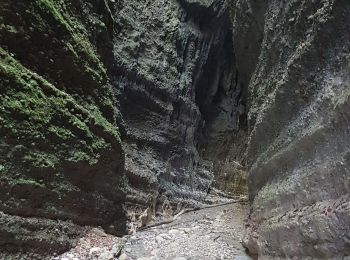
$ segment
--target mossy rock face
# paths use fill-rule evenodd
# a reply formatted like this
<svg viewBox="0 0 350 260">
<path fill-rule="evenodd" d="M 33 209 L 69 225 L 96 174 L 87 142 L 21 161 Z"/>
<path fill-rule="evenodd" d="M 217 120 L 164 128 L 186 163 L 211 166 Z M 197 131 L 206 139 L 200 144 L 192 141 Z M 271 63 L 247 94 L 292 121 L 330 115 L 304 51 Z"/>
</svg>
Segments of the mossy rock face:
<svg viewBox="0 0 350 260">
<path fill-rule="evenodd" d="M 0 2 L 0 198 L 1 202 L 0 210 L 13 215 L 54 219 L 71 220 L 78 224 L 99 225 L 103 226 L 111 232 L 119 233 L 125 230 L 125 216 L 121 206 L 124 201 L 124 156 L 115 117 L 115 102 L 109 77 L 112 60 L 113 21 L 108 5 L 103 1 L 65 1 L 59 0 L 5 1 Z"/>
</svg>

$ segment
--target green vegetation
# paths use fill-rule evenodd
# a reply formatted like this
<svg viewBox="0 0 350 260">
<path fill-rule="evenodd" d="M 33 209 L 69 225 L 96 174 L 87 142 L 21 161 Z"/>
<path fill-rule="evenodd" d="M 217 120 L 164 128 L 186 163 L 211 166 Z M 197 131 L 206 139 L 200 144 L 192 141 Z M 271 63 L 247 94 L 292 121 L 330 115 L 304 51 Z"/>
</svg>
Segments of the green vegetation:
<svg viewBox="0 0 350 260">
<path fill-rule="evenodd" d="M 70 96 L 57 89 L 47 81 L 24 67 L 14 59 L 9 56 L 4 50 L 0 49 L 0 73 L 4 87 L 2 89 L 1 118 L 1 132 L 5 132 L 5 139 L 17 140 L 21 144 L 26 144 L 21 152 L 23 162 L 27 163 L 36 168 L 50 168 L 54 169 L 63 161 L 75 162 L 84 161 L 92 165 L 96 164 L 100 157 L 99 150 L 111 148 L 110 143 L 120 143 L 118 128 L 104 118 L 98 108 L 92 104 L 86 109 L 81 106 Z M 37 146 L 46 146 L 48 151 L 40 151 Z M 95 133 L 96 129 L 103 132 L 103 137 Z M 105 140 L 106 135 L 109 139 Z"/>
<path fill-rule="evenodd" d="M 28 214 L 42 218 L 68 219 L 80 224 L 109 226 L 112 216 L 124 216 L 119 206 L 123 201 L 123 153 L 114 111 L 115 102 L 111 83 L 107 74 L 110 64 L 107 53 L 112 53 L 112 41 L 108 42 L 109 33 L 114 29 L 107 28 L 108 12 L 102 4 L 92 0 L 49 0 L 15 1 L 0 1 L 0 175 L 1 200 L 0 211 L 21 216 Z M 107 41 L 98 43 L 95 39 L 101 32 Z M 22 240 L 21 236 L 16 230 L 15 235 L 17 240 Z M 97 179 L 106 185 L 95 185 Z M 89 216 L 81 219 L 81 215 Z"/>
<path fill-rule="evenodd" d="M 107 78 L 105 69 L 103 65 L 97 56 L 95 51 L 92 45 L 88 40 L 86 35 L 84 35 L 79 32 L 74 30 L 73 28 L 78 28 L 83 27 L 75 21 L 67 19 L 66 17 L 69 17 L 69 13 L 65 18 L 64 13 L 65 12 L 61 13 L 62 7 L 63 2 L 56 0 L 36 0 L 32 8 L 32 12 L 35 12 L 39 9 L 42 13 L 50 15 L 54 20 L 57 27 L 61 28 L 68 34 L 70 39 L 66 50 L 69 50 L 74 57 L 80 58 L 81 64 L 85 69 L 86 73 L 90 74 L 94 81 L 99 83 L 103 83 Z"/>
<path fill-rule="evenodd" d="M 41 187 L 41 188 L 45 187 L 44 185 L 37 182 L 33 180 L 20 178 L 20 179 L 15 180 L 12 184 L 15 185 L 27 185 L 37 187 Z"/>
<path fill-rule="evenodd" d="M 24 162 L 28 162 L 33 166 L 37 168 L 50 168 L 54 169 L 57 165 L 59 161 L 58 162 L 58 158 L 55 155 L 46 153 L 47 152 L 37 152 L 29 151 L 29 153 L 25 155 L 24 156 L 23 158 Z"/>
<path fill-rule="evenodd" d="M 73 137 L 74 137 L 74 134 L 70 131 L 64 128 L 57 126 L 50 126 L 48 129 L 49 132 L 54 134 L 55 135 L 59 138 L 63 140 L 68 140 Z"/>
<path fill-rule="evenodd" d="M 83 82 L 88 85 L 79 85 L 75 86 L 68 82 L 57 85 L 50 82 L 51 77 L 55 78 L 57 74 L 51 74 L 48 78 L 40 76 L 28 67 L 28 62 L 23 63 L 16 59 L 16 55 L 11 54 L 6 50 L 0 47 L 0 100 L 0 132 L 3 138 L 0 159 L 1 180 L 11 185 L 24 185 L 41 186 L 35 179 L 37 175 L 47 174 L 54 176 L 65 174 L 64 165 L 82 163 L 93 166 L 99 162 L 102 152 L 107 151 L 113 152 L 112 147 L 118 149 L 115 153 L 121 152 L 120 140 L 118 128 L 103 115 L 101 108 L 108 107 L 113 112 L 111 88 L 107 81 L 106 71 L 95 50 L 84 33 L 76 30 L 76 28 L 82 28 L 83 24 L 75 24 L 76 20 L 66 18 L 70 15 L 62 11 L 63 1 L 38 0 L 28 4 L 26 8 L 26 15 L 31 15 L 31 27 L 24 33 L 29 33 L 38 30 L 44 33 L 52 33 L 58 30 L 62 32 L 62 39 L 60 44 L 64 44 L 65 55 L 73 62 L 71 67 L 77 71 L 66 71 L 81 76 Z M 24 30 L 17 30 L 16 26 L 2 24 L 1 30 L 19 36 Z M 76 91 L 80 95 L 72 95 L 61 90 L 68 88 L 72 94 Z M 59 40 L 54 38 L 52 40 L 56 42 Z M 79 88 L 84 88 L 83 93 Z M 44 54 L 48 55 L 45 49 Z M 60 183 L 55 182 L 54 186 Z"/>
</svg>

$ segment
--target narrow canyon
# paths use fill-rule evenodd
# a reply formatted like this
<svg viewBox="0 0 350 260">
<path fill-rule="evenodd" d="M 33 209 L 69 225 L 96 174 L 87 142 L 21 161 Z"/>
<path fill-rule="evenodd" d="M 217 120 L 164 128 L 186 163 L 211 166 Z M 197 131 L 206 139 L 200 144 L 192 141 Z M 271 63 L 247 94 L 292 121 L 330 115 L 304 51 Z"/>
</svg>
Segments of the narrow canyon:
<svg viewBox="0 0 350 260">
<path fill-rule="evenodd" d="M 0 259 L 160 259 L 168 260 L 214 259 L 350 259 L 350 2 L 345 0 L 60 0 L 0 1 Z M 77 252 L 87 240 L 92 244 L 85 255 Z M 98 252 L 105 242 L 113 253 Z"/>
</svg>

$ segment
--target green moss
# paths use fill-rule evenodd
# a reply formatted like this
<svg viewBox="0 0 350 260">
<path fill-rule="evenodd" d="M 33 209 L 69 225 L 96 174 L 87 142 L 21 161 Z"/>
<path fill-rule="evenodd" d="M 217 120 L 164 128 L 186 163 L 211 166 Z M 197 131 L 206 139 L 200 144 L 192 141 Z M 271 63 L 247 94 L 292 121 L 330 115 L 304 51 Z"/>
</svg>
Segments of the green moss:
<svg viewBox="0 0 350 260">
<path fill-rule="evenodd" d="M 83 132 L 87 134 L 88 137 L 92 137 L 92 133 L 91 133 L 89 128 L 86 124 L 86 123 L 81 120 L 78 116 L 73 116 L 71 117 L 70 118 L 70 123 L 75 127 Z"/>
<path fill-rule="evenodd" d="M 62 47 L 73 57 L 78 60 L 79 68 L 83 70 L 86 75 L 90 77 L 95 82 L 99 84 L 106 83 L 107 79 L 106 70 L 103 64 L 100 60 L 94 48 L 90 42 L 87 35 L 83 34 L 78 28 L 83 28 L 84 26 L 79 23 L 78 20 L 73 19 L 71 15 L 65 11 L 66 8 L 63 1 L 53 0 L 37 0 L 33 3 L 31 12 L 35 18 L 36 16 L 37 24 L 36 29 L 40 29 L 44 34 L 54 28 L 58 28 L 59 30 L 63 31 L 68 40 Z M 49 18 L 47 20 L 47 16 L 54 19 L 52 23 Z"/>
<path fill-rule="evenodd" d="M 62 25 L 67 29 L 69 29 L 69 25 L 68 24 L 62 15 L 58 10 L 56 7 L 55 1 L 51 0 L 36 0 L 35 2 L 37 7 L 41 9 L 45 12 L 47 12 L 51 14 L 54 18 L 58 24 Z"/>
<path fill-rule="evenodd" d="M 37 152 L 31 151 L 23 157 L 24 162 L 28 162 L 33 166 L 37 168 L 50 168 L 54 169 L 57 164 L 58 164 L 59 160 L 55 155 L 46 153 L 47 152 Z"/>
<path fill-rule="evenodd" d="M 109 149 L 111 148 L 110 144 L 101 139 L 98 139 L 100 140 L 96 140 L 92 145 L 91 148 L 94 150 L 98 151 L 102 149 Z"/>
<path fill-rule="evenodd" d="M 101 149 L 111 149 L 110 143 L 120 143 L 118 128 L 110 123 L 102 114 L 96 105 L 90 104 L 87 109 L 81 106 L 69 95 L 57 89 L 47 81 L 24 67 L 0 48 L 0 75 L 4 84 L 2 91 L 1 118 L 1 131 L 5 133 L 5 137 L 17 140 L 24 145 L 19 153 L 24 163 L 35 168 L 47 168 L 56 169 L 61 162 L 86 162 L 90 165 L 94 165 L 99 161 Z M 34 148 L 38 145 L 46 147 L 46 152 Z M 71 145 L 66 145 L 68 140 Z"/>
<path fill-rule="evenodd" d="M 34 180 L 28 179 L 19 178 L 19 179 L 14 180 L 12 183 L 12 185 L 26 185 L 31 186 L 44 188 L 46 186 Z"/>
<path fill-rule="evenodd" d="M 17 28 L 11 25 L 0 24 L 0 31 L 5 31 L 11 34 L 17 34 L 18 32 Z"/>
<path fill-rule="evenodd" d="M 96 157 L 91 156 L 88 154 L 82 151 L 73 151 L 71 156 L 68 160 L 68 161 L 73 162 L 88 162 L 91 166 L 96 164 L 98 161 L 99 155 L 97 154 L 95 155 Z"/>
<path fill-rule="evenodd" d="M 74 135 L 70 130 L 57 126 L 50 126 L 48 129 L 48 131 L 52 133 L 58 137 L 59 138 L 63 140 L 67 140 L 73 137 L 74 137 Z"/>
<path fill-rule="evenodd" d="M 101 34 L 111 33 L 111 28 L 102 28 L 106 13 L 102 2 L 75 0 L 77 1 L 57 0 L 6 1 L 0 1 L 0 135 L 0 183 L 3 197 L 12 197 L 0 209 L 17 214 L 31 214 L 35 216 L 80 221 L 79 216 L 85 211 L 89 214 L 92 224 L 103 224 L 105 214 L 117 215 L 119 208 L 111 207 L 112 200 L 116 206 L 123 199 L 119 186 L 122 172 L 116 172 L 117 166 L 122 160 L 123 154 L 114 112 L 114 102 L 111 84 L 104 64 L 111 64 L 106 52 L 112 53 L 112 42 L 97 44 L 90 40 Z M 91 184 L 86 178 L 93 171 L 105 186 Z M 101 21 L 101 27 L 96 27 L 94 21 Z M 98 54 L 103 53 L 104 62 Z M 36 189 L 32 187 L 45 187 Z"/>
<path fill-rule="evenodd" d="M 101 127 L 107 132 L 111 135 L 119 142 L 121 142 L 119 132 L 117 127 L 113 125 L 107 120 L 102 115 L 100 111 L 96 106 L 92 105 L 89 106 L 91 116 L 95 125 L 97 125 Z"/>
</svg>

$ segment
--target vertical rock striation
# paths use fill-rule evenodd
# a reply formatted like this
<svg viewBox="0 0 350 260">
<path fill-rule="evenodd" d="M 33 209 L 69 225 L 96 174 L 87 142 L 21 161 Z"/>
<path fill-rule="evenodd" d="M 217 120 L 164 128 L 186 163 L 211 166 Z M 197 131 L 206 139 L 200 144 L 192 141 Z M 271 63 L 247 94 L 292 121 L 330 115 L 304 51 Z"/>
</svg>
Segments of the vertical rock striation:
<svg viewBox="0 0 350 260">
<path fill-rule="evenodd" d="M 245 242 L 251 252 L 267 257 L 311 257 L 326 258 L 350 254 L 350 205 L 349 194 L 350 190 L 349 157 L 349 88 L 350 6 L 348 2 L 340 0 L 318 1 L 275 1 L 271 0 L 260 3 L 253 1 L 237 1 L 234 5 L 233 23 L 235 52 L 247 57 L 246 61 L 241 58 L 237 65 L 239 71 L 244 71 L 248 77 L 248 121 L 249 125 L 247 159 L 250 170 L 248 180 L 252 209 L 250 231 Z"/>
<path fill-rule="evenodd" d="M 128 202 L 150 205 L 157 199 L 169 197 L 175 202 L 193 204 L 204 199 L 212 182 L 212 160 L 218 158 L 225 159 L 228 151 L 221 151 L 221 146 L 226 146 L 238 124 L 239 110 L 242 106 L 239 101 L 242 89 L 235 67 L 230 26 L 229 12 L 224 1 L 119 1 L 115 3 L 114 8 L 118 33 L 114 48 L 115 56 L 114 83 L 121 113 L 120 119 L 125 139 L 126 163 L 126 171 L 129 181 Z"/>
</svg>

